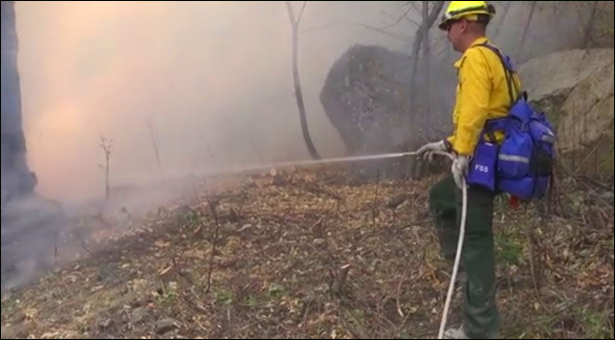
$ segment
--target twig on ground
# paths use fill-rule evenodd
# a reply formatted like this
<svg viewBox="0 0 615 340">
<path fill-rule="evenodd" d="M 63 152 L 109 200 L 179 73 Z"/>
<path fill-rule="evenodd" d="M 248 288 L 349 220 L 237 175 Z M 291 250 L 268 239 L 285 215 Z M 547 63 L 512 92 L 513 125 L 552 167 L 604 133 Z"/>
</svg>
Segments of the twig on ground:
<svg viewBox="0 0 615 340">
<path fill-rule="evenodd" d="M 592 179 L 587 176 L 583 175 L 577 175 L 579 176 L 575 176 L 575 178 L 593 185 L 606 191 L 613 191 L 613 188 L 606 185 L 598 182 Z"/>
<path fill-rule="evenodd" d="M 214 236 L 212 242 L 212 249 L 211 253 L 208 273 L 207 280 L 207 288 L 205 289 L 205 293 L 208 294 L 211 288 L 211 279 L 213 271 L 214 259 L 215 258 L 216 246 L 218 239 L 220 226 L 218 218 L 217 210 L 217 206 L 220 201 L 214 200 L 210 200 L 208 203 L 211 212 L 214 218 L 215 225 L 215 229 Z"/>
<path fill-rule="evenodd" d="M 401 289 L 404 282 L 410 270 L 411 265 L 414 261 L 419 255 L 419 254 L 423 254 L 423 258 L 425 256 L 424 252 L 425 250 L 424 246 L 421 251 L 416 252 L 416 253 L 413 258 L 409 261 L 405 271 L 398 285 L 397 290 L 397 300 L 396 298 L 397 306 L 397 310 L 400 316 L 401 317 L 405 317 L 405 316 L 401 308 L 400 300 L 401 294 Z M 417 266 L 419 266 L 423 262 L 421 261 L 420 260 Z"/>
<path fill-rule="evenodd" d="M 375 228 L 376 224 L 376 214 L 378 199 L 380 184 L 380 170 L 378 167 L 377 172 L 377 184 L 375 194 L 375 196 L 372 209 L 373 225 Z"/>
<path fill-rule="evenodd" d="M 536 275 L 536 270 L 534 262 L 534 257 L 535 253 L 534 248 L 534 242 L 533 233 L 531 230 L 527 232 L 527 238 L 529 246 L 529 254 L 530 266 L 531 274 L 533 282 L 535 294 L 538 301 L 541 306 L 549 315 L 553 314 L 546 306 L 543 301 L 540 293 L 540 289 Z"/>
<path fill-rule="evenodd" d="M 410 314 L 406 315 L 404 319 L 401 323 L 397 328 L 394 335 L 391 337 L 386 337 L 389 338 L 395 339 L 399 338 L 401 332 L 412 314 L 408 313 Z"/>
<path fill-rule="evenodd" d="M 310 310 L 311 306 L 313 302 L 313 299 L 310 299 L 306 308 L 306 309 L 303 320 L 303 332 L 305 333 L 307 330 L 307 320 Z"/>
</svg>

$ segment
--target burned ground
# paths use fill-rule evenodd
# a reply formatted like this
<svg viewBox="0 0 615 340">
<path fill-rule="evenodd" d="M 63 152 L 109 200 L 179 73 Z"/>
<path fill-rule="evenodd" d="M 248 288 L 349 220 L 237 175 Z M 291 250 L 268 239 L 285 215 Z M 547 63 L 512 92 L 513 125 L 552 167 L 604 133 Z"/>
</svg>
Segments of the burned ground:
<svg viewBox="0 0 615 340">
<path fill-rule="evenodd" d="M 237 177 L 196 189 L 192 199 L 157 209 L 130 229 L 106 229 L 93 236 L 87 259 L 58 269 L 31 285 L 2 294 L 2 338 L 262 338 L 433 338 L 437 333 L 451 268 L 438 255 L 439 248 L 427 212 L 428 187 L 437 177 L 424 181 L 386 181 L 356 182 L 342 171 L 321 169 L 280 172 L 270 175 Z M 535 208 L 512 210 L 500 199 L 495 218 L 500 309 L 506 338 L 613 338 L 613 200 L 591 183 L 578 180 L 561 184 L 569 191 L 551 203 L 549 215 Z M 457 294 L 452 324 L 458 324 L 461 299 Z"/>
</svg>

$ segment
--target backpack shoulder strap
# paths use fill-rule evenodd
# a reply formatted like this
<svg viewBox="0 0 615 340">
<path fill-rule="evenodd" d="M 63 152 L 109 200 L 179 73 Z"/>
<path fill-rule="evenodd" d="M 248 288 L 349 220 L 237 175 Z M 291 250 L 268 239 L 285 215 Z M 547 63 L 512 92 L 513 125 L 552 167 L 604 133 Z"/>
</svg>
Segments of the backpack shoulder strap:
<svg viewBox="0 0 615 340">
<path fill-rule="evenodd" d="M 511 106 L 517 102 L 518 98 L 515 97 L 513 89 L 519 90 L 516 85 L 514 79 L 514 75 L 516 72 L 509 58 L 504 56 L 499 49 L 487 42 L 484 43 L 479 45 L 480 46 L 485 47 L 494 52 L 499 58 L 502 64 L 506 78 L 509 95 L 511 102 Z"/>
</svg>

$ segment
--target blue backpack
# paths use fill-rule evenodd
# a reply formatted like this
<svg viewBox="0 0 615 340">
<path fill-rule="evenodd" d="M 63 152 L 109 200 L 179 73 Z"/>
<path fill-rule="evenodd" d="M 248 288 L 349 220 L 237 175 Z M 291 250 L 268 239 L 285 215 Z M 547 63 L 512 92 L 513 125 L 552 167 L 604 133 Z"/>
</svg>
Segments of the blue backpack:
<svg viewBox="0 0 615 340">
<path fill-rule="evenodd" d="M 508 56 L 503 56 L 498 49 L 487 43 L 479 46 L 487 47 L 499 56 L 505 70 L 510 98 L 512 104 L 506 117 L 487 121 L 471 162 L 467 180 L 468 184 L 482 186 L 492 191 L 508 193 L 512 196 L 526 201 L 543 198 L 546 194 L 553 175 L 555 162 L 555 145 L 556 137 L 549 121 L 544 112 L 536 112 L 529 103 L 525 92 L 521 93 L 520 97 L 515 99 L 513 94 L 515 70 Z M 499 145 L 485 140 L 485 135 L 495 142 L 494 133 L 497 131 L 503 131 L 505 135 L 503 142 Z"/>
</svg>

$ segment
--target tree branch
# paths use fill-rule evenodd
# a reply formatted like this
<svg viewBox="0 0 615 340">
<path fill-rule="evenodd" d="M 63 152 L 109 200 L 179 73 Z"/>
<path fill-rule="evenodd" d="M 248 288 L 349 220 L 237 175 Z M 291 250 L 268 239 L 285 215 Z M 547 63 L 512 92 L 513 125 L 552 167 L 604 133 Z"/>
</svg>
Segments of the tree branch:
<svg viewBox="0 0 615 340">
<path fill-rule="evenodd" d="M 297 25 L 299 25 L 302 19 L 303 14 L 307 4 L 307 1 L 304 1 L 298 17 L 297 20 Z"/>
<path fill-rule="evenodd" d="M 414 2 L 411 2 L 410 5 L 407 10 L 405 10 L 403 14 L 394 22 L 382 28 L 383 29 L 389 29 L 394 27 L 397 25 L 405 18 L 412 23 L 413 23 L 417 25 L 419 24 L 413 21 L 408 17 L 408 13 L 414 9 L 416 8 L 416 6 Z"/>
<path fill-rule="evenodd" d="M 389 37 L 396 40 L 407 42 L 411 37 L 406 35 L 394 33 L 381 28 L 375 27 L 361 23 L 355 22 L 337 22 L 329 24 L 322 26 L 309 28 L 301 31 L 300 34 L 310 33 L 311 32 L 329 29 L 336 26 L 354 26 L 373 31 L 380 33 Z"/>
<path fill-rule="evenodd" d="M 297 25 L 294 12 L 292 5 L 290 1 L 285 1 L 285 5 L 286 5 L 289 18 L 290 21 L 293 28 L 294 29 Z"/>
<path fill-rule="evenodd" d="M 432 27 L 443 8 L 445 3 L 444 1 L 438 1 L 435 5 L 428 17 L 427 22 L 423 22 L 420 27 L 415 36 L 412 52 L 413 62 L 411 69 L 411 89 L 410 87 L 411 95 L 410 94 L 411 102 L 411 112 L 414 112 L 415 104 L 415 96 L 416 78 L 419 60 L 420 59 L 419 54 L 425 35 L 424 31 L 428 30 Z M 410 117 L 411 126 L 414 122 L 411 116 Z"/>
</svg>

